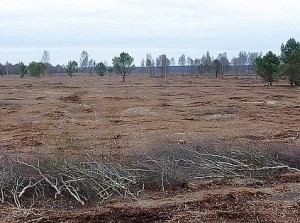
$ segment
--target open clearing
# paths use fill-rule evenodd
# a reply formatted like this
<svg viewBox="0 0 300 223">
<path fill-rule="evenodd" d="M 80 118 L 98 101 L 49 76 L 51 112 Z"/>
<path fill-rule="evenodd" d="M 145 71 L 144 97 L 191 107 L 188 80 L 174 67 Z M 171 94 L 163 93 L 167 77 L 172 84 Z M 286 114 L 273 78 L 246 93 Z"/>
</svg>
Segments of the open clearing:
<svg viewBox="0 0 300 223">
<path fill-rule="evenodd" d="M 65 154 L 75 156 L 86 152 L 111 160 L 121 161 L 124 157 L 133 153 L 143 153 L 170 143 L 190 143 L 208 139 L 215 139 L 232 144 L 249 144 L 254 143 L 291 146 L 300 150 L 300 88 L 291 88 L 281 82 L 271 87 L 266 86 L 258 79 L 251 77 L 215 79 L 206 77 L 196 78 L 177 76 L 170 76 L 167 80 L 145 76 L 129 76 L 126 83 L 121 83 L 121 77 L 113 76 L 100 77 L 90 76 L 62 77 L 55 76 L 42 78 L 0 77 L 0 148 L 2 154 L 21 155 L 25 157 L 33 157 L 39 154 L 54 153 L 59 149 Z M 226 180 L 213 180 L 202 182 L 191 182 L 186 188 L 164 194 L 157 191 L 145 192 L 138 201 L 112 201 L 101 207 L 80 208 L 75 212 L 68 206 L 65 211 L 50 209 L 35 209 L 35 215 L 11 211 L 5 206 L 0 206 L 0 215 L 4 221 L 45 222 L 300 222 L 300 175 L 295 173 L 272 179 Z"/>
</svg>

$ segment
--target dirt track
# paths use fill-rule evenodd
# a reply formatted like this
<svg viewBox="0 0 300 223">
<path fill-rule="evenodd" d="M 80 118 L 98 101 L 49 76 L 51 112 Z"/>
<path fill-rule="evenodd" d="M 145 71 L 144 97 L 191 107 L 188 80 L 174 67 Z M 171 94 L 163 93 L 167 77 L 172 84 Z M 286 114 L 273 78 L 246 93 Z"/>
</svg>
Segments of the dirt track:
<svg viewBox="0 0 300 223">
<path fill-rule="evenodd" d="M 31 156 L 41 153 L 52 153 L 60 150 L 69 155 L 77 155 L 86 151 L 110 159 L 122 160 L 123 157 L 134 152 L 142 152 L 169 142 L 190 142 L 210 138 L 216 138 L 233 144 L 250 142 L 271 143 L 280 143 L 300 148 L 300 88 L 291 89 L 283 82 L 271 87 L 265 86 L 260 80 L 253 78 L 233 78 L 217 79 L 212 78 L 170 77 L 167 81 L 157 78 L 130 76 L 125 84 L 121 82 L 121 77 L 54 77 L 38 78 L 0 77 L 0 145 L 1 153 Z M 61 212 L 46 210 L 36 210 L 38 214 L 29 218 L 7 211 L 4 207 L 0 208 L 2 219 L 18 219 L 24 222 L 35 219 L 39 222 L 188 222 L 299 222 L 299 209 L 300 189 L 299 174 L 292 177 L 283 177 L 270 182 L 266 179 L 231 182 L 203 182 L 199 187 L 199 182 L 192 183 L 183 191 L 172 192 L 168 195 L 153 192 L 143 195 L 138 202 L 114 202 L 104 208 Z"/>
</svg>

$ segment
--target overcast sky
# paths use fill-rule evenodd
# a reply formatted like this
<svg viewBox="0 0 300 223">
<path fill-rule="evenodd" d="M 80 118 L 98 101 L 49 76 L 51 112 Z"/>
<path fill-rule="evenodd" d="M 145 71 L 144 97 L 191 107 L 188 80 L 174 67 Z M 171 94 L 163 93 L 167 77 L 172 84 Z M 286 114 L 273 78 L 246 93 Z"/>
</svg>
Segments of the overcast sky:
<svg viewBox="0 0 300 223">
<path fill-rule="evenodd" d="M 270 50 L 279 54 L 281 43 L 286 42 L 291 36 L 300 42 L 300 0 L 287 0 L 283 1 L 275 0 L 166 0 L 59 0 L 12 0 L 6 1 L 2 0 L 0 7 L 0 63 L 10 62 L 15 63 L 22 61 L 26 63 L 33 61 L 40 61 L 44 50 L 49 50 L 52 64 L 65 64 L 70 60 L 78 61 L 83 50 L 87 50 L 90 56 L 97 61 L 107 61 L 110 65 L 112 57 L 123 51 L 127 52 L 135 58 L 135 64 L 139 65 L 141 60 L 147 53 L 151 53 L 154 58 L 163 53 L 177 61 L 182 53 L 193 58 L 200 57 L 208 50 L 216 57 L 218 53 L 227 52 L 229 58 L 237 55 L 239 51 L 255 51 L 265 53 Z"/>
</svg>

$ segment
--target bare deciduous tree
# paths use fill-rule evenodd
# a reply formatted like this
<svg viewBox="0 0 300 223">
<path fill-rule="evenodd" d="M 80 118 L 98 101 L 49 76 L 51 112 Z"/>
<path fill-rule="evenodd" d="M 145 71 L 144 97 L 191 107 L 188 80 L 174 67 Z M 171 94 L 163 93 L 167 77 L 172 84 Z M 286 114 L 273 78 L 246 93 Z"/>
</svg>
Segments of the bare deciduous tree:
<svg viewBox="0 0 300 223">
<path fill-rule="evenodd" d="M 176 64 L 176 62 L 173 56 L 170 60 L 170 64 L 171 66 L 175 66 Z"/>
<path fill-rule="evenodd" d="M 85 74 L 86 74 L 87 69 L 89 60 L 89 56 L 88 52 L 84 50 L 85 51 L 82 51 L 80 59 L 80 67 L 82 67 Z"/>
<path fill-rule="evenodd" d="M 201 71 L 201 60 L 198 58 L 197 57 L 194 61 L 194 73 L 196 77 L 198 72 L 199 74 Z"/>
<path fill-rule="evenodd" d="M 248 63 L 247 61 L 248 65 L 248 73 L 255 73 L 255 62 L 257 58 L 262 57 L 262 53 L 254 52 L 248 52 Z"/>
<path fill-rule="evenodd" d="M 93 73 L 95 69 L 95 61 L 92 59 L 91 58 L 88 62 L 88 69 L 90 74 L 94 74 Z"/>
<path fill-rule="evenodd" d="M 141 61 L 141 67 L 145 67 L 145 60 L 143 58 Z"/>
<path fill-rule="evenodd" d="M 145 64 L 148 70 L 148 72 L 151 76 L 153 73 L 153 69 L 155 65 L 155 62 L 152 58 L 151 54 L 147 53 L 146 57 L 146 61 Z"/>
<path fill-rule="evenodd" d="M 42 56 L 41 62 L 43 63 L 45 68 L 44 71 L 44 75 L 47 74 L 49 74 L 51 71 L 50 56 L 50 55 L 49 51 L 45 50 L 44 49 Z"/>
<path fill-rule="evenodd" d="M 227 56 L 226 52 L 222 53 L 219 54 L 217 59 L 219 60 L 220 64 L 220 73 L 222 76 L 223 78 L 224 74 L 224 73 L 228 73 L 229 67 L 230 64 L 228 59 Z"/>
<path fill-rule="evenodd" d="M 206 74 L 204 73 L 210 74 L 212 70 L 212 59 L 210 55 L 209 51 L 207 51 L 206 55 L 203 55 L 202 60 L 201 62 L 203 71 L 202 72 L 202 73 Z"/>
<path fill-rule="evenodd" d="M 178 64 L 178 65 L 182 66 L 182 73 L 184 76 L 185 71 L 186 59 L 185 54 L 183 54 L 179 57 Z"/>
<path fill-rule="evenodd" d="M 167 68 L 169 65 L 169 61 L 165 54 L 163 54 L 162 57 L 162 73 L 166 79 L 167 73 Z"/>
</svg>

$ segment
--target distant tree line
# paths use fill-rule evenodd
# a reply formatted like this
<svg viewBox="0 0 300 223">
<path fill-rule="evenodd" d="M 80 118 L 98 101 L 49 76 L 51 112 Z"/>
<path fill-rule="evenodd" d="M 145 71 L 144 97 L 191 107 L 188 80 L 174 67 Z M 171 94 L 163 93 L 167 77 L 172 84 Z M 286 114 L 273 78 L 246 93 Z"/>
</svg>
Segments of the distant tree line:
<svg viewBox="0 0 300 223">
<path fill-rule="evenodd" d="M 108 72 L 112 72 L 112 67 L 108 67 L 106 62 L 102 62 L 96 63 L 96 61 L 92 59 L 89 59 L 89 55 L 87 51 L 83 51 L 79 60 L 79 64 L 75 61 L 69 61 L 65 66 L 64 64 L 60 65 L 53 66 L 50 62 L 50 52 L 45 50 L 42 55 L 40 62 L 32 61 L 26 66 L 22 61 L 16 64 L 12 64 L 8 62 L 4 65 L 0 63 L 0 75 L 19 75 L 22 77 L 26 76 L 39 77 L 47 75 L 68 73 L 67 74 L 73 77 L 73 74 L 77 72 L 87 74 L 92 74 L 96 73 L 101 76 Z"/>
<path fill-rule="evenodd" d="M 234 67 L 234 73 L 238 74 L 247 73 L 254 73 L 253 62 L 261 54 L 253 52 L 253 53 L 240 52 L 238 56 L 233 58 L 230 63 L 226 53 L 220 53 L 215 60 L 208 52 L 200 58 L 196 58 L 194 59 L 183 54 L 179 58 L 177 64 L 174 57 L 168 58 L 165 54 L 160 55 L 155 59 L 153 59 L 151 54 L 147 53 L 146 58 L 141 60 L 140 68 L 146 68 L 146 73 L 153 75 L 164 75 L 169 74 L 171 70 L 170 67 L 181 67 L 180 73 L 184 74 L 199 75 L 215 74 L 217 76 L 226 74 L 229 70 L 229 67 Z M 74 73 L 93 74 L 97 74 L 101 76 L 116 70 L 116 65 L 113 60 L 113 66 L 108 66 L 106 61 L 100 62 L 97 63 L 94 59 L 90 58 L 88 52 L 84 50 L 81 54 L 78 62 L 72 60 L 65 64 L 52 65 L 50 61 L 50 52 L 45 50 L 40 61 L 39 62 L 33 61 L 26 65 L 22 62 L 16 64 L 12 64 L 8 62 L 4 64 L 0 64 L 0 75 L 19 74 L 23 77 L 26 75 L 37 77 L 46 75 L 68 73 L 71 77 Z M 250 65 L 246 69 L 246 65 Z"/>
<path fill-rule="evenodd" d="M 177 64 L 174 57 L 169 58 L 164 54 L 157 56 L 155 60 L 151 54 L 147 53 L 146 58 L 142 59 L 141 63 L 139 67 L 135 67 L 134 63 L 134 58 L 127 53 L 123 52 L 112 59 L 112 66 L 108 66 L 106 61 L 96 63 L 94 59 L 90 58 L 88 52 L 84 50 L 81 54 L 78 63 L 72 59 L 65 65 L 59 65 L 53 66 L 50 61 L 50 52 L 45 50 L 42 55 L 41 61 L 37 62 L 33 61 L 26 65 L 22 62 L 16 64 L 12 64 L 7 61 L 4 65 L 0 63 L 0 75 L 18 74 L 22 77 L 26 76 L 39 77 L 47 75 L 67 73 L 71 77 L 76 73 L 82 73 L 86 75 L 91 74 L 96 74 L 100 76 L 114 72 L 121 75 L 124 82 L 128 74 L 133 72 L 136 68 L 136 73 L 147 73 L 151 76 L 156 76 L 165 77 L 171 73 L 180 73 L 184 75 L 200 76 L 213 75 L 217 78 L 222 77 L 226 74 L 252 74 L 256 73 L 271 85 L 275 81 L 279 79 L 287 79 L 291 86 L 300 86 L 300 43 L 291 37 L 287 42 L 281 46 L 281 55 L 279 56 L 270 51 L 266 55 L 262 55 L 262 53 L 241 51 L 237 56 L 229 60 L 226 52 L 220 54 L 215 58 L 207 51 L 202 57 L 192 58 L 183 54 L 179 57 Z"/>
<path fill-rule="evenodd" d="M 164 72 L 170 73 L 182 73 L 183 76 L 187 74 L 196 76 L 201 75 L 214 75 L 217 77 L 221 76 L 222 77 L 230 72 L 234 74 L 246 74 L 255 73 L 255 59 L 259 57 L 262 53 L 254 52 L 247 52 L 241 51 L 237 57 L 234 57 L 230 62 L 226 52 L 219 54 L 216 59 L 207 51 L 202 57 L 194 59 L 183 54 L 179 57 L 177 65 L 174 58 L 175 57 L 169 58 L 162 59 L 164 55 L 159 55 L 156 60 L 152 59 L 151 53 L 146 55 L 146 59 L 142 59 L 141 64 L 139 72 L 145 73 L 145 67 L 147 71 L 150 75 L 164 75 Z"/>
</svg>

